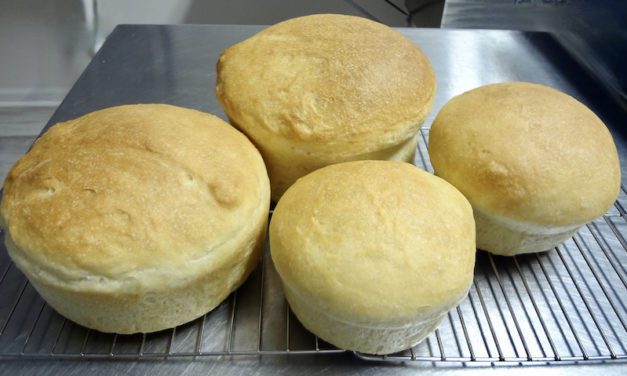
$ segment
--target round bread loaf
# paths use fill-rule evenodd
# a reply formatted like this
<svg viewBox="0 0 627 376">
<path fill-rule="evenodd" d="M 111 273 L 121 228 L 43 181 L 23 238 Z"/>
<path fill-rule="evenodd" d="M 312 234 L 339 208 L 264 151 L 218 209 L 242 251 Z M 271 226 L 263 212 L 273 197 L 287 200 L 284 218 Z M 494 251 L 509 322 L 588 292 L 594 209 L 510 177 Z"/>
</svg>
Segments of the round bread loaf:
<svg viewBox="0 0 627 376">
<path fill-rule="evenodd" d="M 420 127 L 431 109 L 436 87 L 434 74 L 428 59 L 416 45 L 396 31 L 379 23 L 353 16 L 324 14 L 291 19 L 268 28 L 248 39 L 225 50 L 218 61 L 216 95 L 232 124 L 247 134 L 259 148 L 268 168 L 272 189 L 272 198 L 276 201 L 297 178 L 326 165 L 350 160 L 383 159 L 413 161 Z"/>
<path fill-rule="evenodd" d="M 473 206 L 476 223 L 478 248 L 500 255 L 510 255 L 547 250 L 556 246 L 572 236 L 581 225 L 605 213 L 617 197 L 620 189 L 620 167 L 616 149 L 609 131 L 598 117 L 585 106 L 573 98 L 552 88 L 532 83 L 513 82 L 483 86 L 451 99 L 438 114 L 430 132 L 429 153 L 436 174 L 454 185 L 466 196 Z"/>
<path fill-rule="evenodd" d="M 257 262 L 261 253 L 270 198 L 269 182 L 262 158 L 246 137 L 215 116 L 170 105 L 150 104 L 108 108 L 51 127 L 13 167 L 5 180 L 1 213 L 9 255 L 45 300 L 62 315 L 84 326 L 105 332 L 128 333 L 157 331 L 187 322 L 211 310 L 244 281 Z"/>
<path fill-rule="evenodd" d="M 270 225 L 271 256 L 282 281 L 284 293 L 294 313 L 305 327 L 323 339 L 341 348 L 369 353 L 386 354 L 406 349 L 420 342 L 438 326 L 445 314 L 466 296 L 472 281 L 475 256 L 475 232 L 471 206 L 461 193 L 448 183 L 407 163 L 392 161 L 358 161 L 338 164 L 320 169 L 298 180 L 283 196 L 276 207 Z"/>
</svg>

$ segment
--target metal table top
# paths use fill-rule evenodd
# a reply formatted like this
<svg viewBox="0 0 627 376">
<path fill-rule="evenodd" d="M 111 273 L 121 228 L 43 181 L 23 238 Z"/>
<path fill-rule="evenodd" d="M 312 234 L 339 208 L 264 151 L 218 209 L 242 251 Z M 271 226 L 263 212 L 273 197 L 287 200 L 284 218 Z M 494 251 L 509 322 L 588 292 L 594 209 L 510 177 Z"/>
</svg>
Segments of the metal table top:
<svg viewBox="0 0 627 376">
<path fill-rule="evenodd" d="M 214 97 L 215 77 L 215 62 L 223 49 L 251 35 L 263 27 L 257 26 L 192 25 L 180 26 L 139 26 L 126 25 L 116 28 L 50 120 L 47 126 L 102 108 L 121 104 L 163 102 L 202 110 L 226 118 Z M 605 121 L 614 136 L 621 157 L 624 178 L 627 153 L 624 125 L 626 114 L 609 97 L 602 87 L 571 59 L 549 34 L 505 31 L 472 30 L 398 29 L 419 45 L 430 58 L 436 73 L 438 88 L 433 111 L 425 123 L 426 134 L 435 115 L 444 103 L 453 96 L 483 84 L 514 80 L 535 82 L 552 86 L 574 96 L 585 103 Z M 25 374 L 46 372 L 67 374 L 99 371 L 107 373 L 196 373 L 212 371 L 228 374 L 304 373 L 311 374 L 333 371 L 342 374 L 465 373 L 527 373 L 541 370 L 549 374 L 588 372 L 594 367 L 595 372 L 622 374 L 626 369 L 624 361 L 611 361 L 605 364 L 590 362 L 584 367 L 573 365 L 518 367 L 508 362 L 507 367 L 482 364 L 479 369 L 469 364 L 436 364 L 429 362 L 413 362 L 396 365 L 366 362 L 350 354 L 319 356 L 283 355 L 215 358 L 125 361 L 89 360 L 36 360 L 24 358 L 0 361 L 0 374 L 18 371 Z M 582 235 L 581 242 L 586 243 L 587 237 Z M 621 219 L 622 211 L 615 216 Z"/>
</svg>

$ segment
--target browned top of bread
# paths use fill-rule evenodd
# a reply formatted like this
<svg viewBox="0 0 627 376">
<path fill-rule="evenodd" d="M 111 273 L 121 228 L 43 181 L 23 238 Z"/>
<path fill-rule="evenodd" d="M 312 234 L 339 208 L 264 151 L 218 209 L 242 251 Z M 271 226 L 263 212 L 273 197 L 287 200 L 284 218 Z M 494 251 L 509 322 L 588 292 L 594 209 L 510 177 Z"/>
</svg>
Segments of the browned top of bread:
<svg viewBox="0 0 627 376">
<path fill-rule="evenodd" d="M 152 273 L 159 278 L 161 271 L 172 278 L 160 283 L 174 283 L 177 276 L 190 278 L 208 263 L 218 267 L 234 257 L 218 251 L 222 245 L 247 232 L 259 216 L 265 216 L 269 200 L 269 184 L 263 161 L 254 146 L 243 135 L 215 116 L 193 110 L 161 104 L 119 106 L 98 111 L 51 127 L 13 167 L 5 180 L 1 214 L 6 229 L 31 266 L 47 278 L 70 283 L 82 283 L 89 279 L 115 280 L 121 283 L 140 279 L 141 273 Z"/>
<path fill-rule="evenodd" d="M 338 143 L 368 145 L 374 150 L 388 144 L 414 135 L 431 107 L 436 85 L 433 71 L 425 54 L 409 40 L 396 31 L 386 26 L 363 18 L 342 15 L 322 14 L 291 19 L 267 28 L 250 38 L 225 50 L 217 65 L 218 77 L 217 96 L 226 112 L 236 125 L 253 137 L 263 134 L 291 140 L 317 143 L 326 145 Z"/>
<path fill-rule="evenodd" d="M 616 148 L 608 130 L 599 118 L 587 107 L 573 98 L 552 88 L 532 83 L 511 82 L 485 86 L 469 91 L 450 100 L 438 114 L 430 132 L 429 153 L 436 173 L 457 187 L 477 209 L 487 214 L 495 215 L 531 224 L 561 226 L 580 224 L 602 215 L 616 199 L 620 186 L 620 168 Z"/>
</svg>

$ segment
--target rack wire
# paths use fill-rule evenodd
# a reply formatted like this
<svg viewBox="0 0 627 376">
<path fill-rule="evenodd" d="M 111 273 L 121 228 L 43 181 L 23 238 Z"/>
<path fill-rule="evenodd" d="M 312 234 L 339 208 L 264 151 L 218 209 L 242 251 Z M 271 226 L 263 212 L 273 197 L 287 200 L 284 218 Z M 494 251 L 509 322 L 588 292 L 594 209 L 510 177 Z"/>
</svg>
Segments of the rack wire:
<svg viewBox="0 0 627 376">
<path fill-rule="evenodd" d="M 605 215 L 583 227 L 573 238 L 549 252 L 500 258 L 481 251 L 477 255 L 475 278 L 468 297 L 447 315 L 440 327 L 423 342 L 406 351 L 386 356 L 353 353 L 363 360 L 388 361 L 481 364 L 512 362 L 523 364 L 623 360 L 627 358 L 627 194 L 623 187 L 614 207 Z M 156 333 L 129 335 L 107 334 L 84 328 L 58 315 L 41 299 L 2 248 L 0 252 L 0 359 L 155 359 L 252 356 L 301 355 L 305 354 L 322 356 L 349 352 L 330 345 L 304 329 L 292 314 L 282 294 L 279 279 L 267 253 L 248 281 L 213 311 L 187 324 Z M 432 172 L 427 153 L 428 129 L 422 129 L 415 164 Z"/>
</svg>

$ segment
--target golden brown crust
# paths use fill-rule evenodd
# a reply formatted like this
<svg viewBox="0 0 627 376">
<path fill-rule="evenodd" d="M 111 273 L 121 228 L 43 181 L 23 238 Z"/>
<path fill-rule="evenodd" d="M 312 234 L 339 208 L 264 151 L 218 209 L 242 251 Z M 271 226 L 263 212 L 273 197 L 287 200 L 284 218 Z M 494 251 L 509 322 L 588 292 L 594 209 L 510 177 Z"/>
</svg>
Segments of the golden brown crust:
<svg viewBox="0 0 627 376">
<path fill-rule="evenodd" d="M 218 74 L 217 95 L 228 115 L 248 133 L 254 136 L 265 132 L 296 141 L 343 143 L 343 138 L 376 140 L 383 132 L 385 136 L 397 133 L 414 134 L 417 129 L 397 129 L 399 125 L 416 122 L 430 106 L 435 90 L 435 79 L 430 63 L 422 51 L 399 33 L 384 25 L 358 17 L 328 14 L 301 17 L 279 23 L 224 51 L 217 65 Z"/>
<path fill-rule="evenodd" d="M 285 287 L 291 293 L 337 320 L 359 326 L 378 328 L 396 328 L 413 325 L 440 315 L 458 303 L 466 294 L 472 279 L 475 254 L 475 230 L 471 207 L 465 198 L 450 184 L 407 163 L 387 161 L 361 161 L 337 164 L 320 169 L 298 180 L 285 194 L 276 206 L 270 226 L 270 238 L 272 258 Z"/>
<path fill-rule="evenodd" d="M 575 99 L 552 88 L 532 83 L 513 82 L 483 86 L 451 99 L 438 114 L 430 132 L 429 154 L 436 173 L 459 189 L 473 205 L 487 215 L 493 215 L 531 224 L 554 226 L 566 226 L 584 223 L 603 214 L 616 199 L 620 186 L 620 168 L 616 149 L 609 131 L 595 114 Z"/>
<path fill-rule="evenodd" d="M 235 127 L 247 134 L 260 150 L 268 166 L 272 188 L 273 199 L 277 200 L 294 181 L 319 167 L 346 161 L 369 159 L 395 159 L 390 150 L 411 143 L 431 109 L 436 86 L 433 70 L 427 58 L 419 48 L 395 30 L 376 22 L 353 16 L 324 14 L 295 18 L 270 27 L 248 39 L 225 50 L 218 61 L 216 96 Z"/>
<path fill-rule="evenodd" d="M 15 165 L 6 178 L 1 213 L 5 226 L 26 260 L 47 283 L 58 283 L 75 290 L 90 289 L 99 283 L 110 283 L 112 289 L 148 284 L 162 279 L 161 284 L 184 283 L 211 268 L 220 268 L 238 257 L 233 251 L 212 252 L 232 238 L 252 236 L 258 218 L 265 216 L 269 197 L 267 176 L 260 155 L 244 136 L 216 117 L 205 113 L 173 106 L 156 104 L 119 106 L 95 112 L 51 127 Z"/>
</svg>

